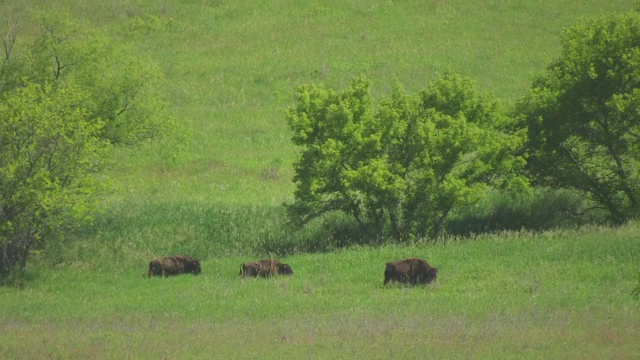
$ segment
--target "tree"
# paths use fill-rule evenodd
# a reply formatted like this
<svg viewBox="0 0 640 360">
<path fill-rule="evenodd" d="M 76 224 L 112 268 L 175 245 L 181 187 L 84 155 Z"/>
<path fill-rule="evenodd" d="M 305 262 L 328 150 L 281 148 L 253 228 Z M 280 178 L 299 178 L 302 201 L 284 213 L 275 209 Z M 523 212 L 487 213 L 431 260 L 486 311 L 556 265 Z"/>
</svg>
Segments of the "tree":
<svg viewBox="0 0 640 360">
<path fill-rule="evenodd" d="M 518 105 L 518 109 L 522 114 L 530 133 L 528 146 L 530 154 L 528 168 L 535 182 L 557 188 L 564 187 L 581 190 L 600 207 L 608 210 L 612 221 L 621 223 L 640 214 L 640 85 L 640 14 L 636 12 L 581 21 L 562 34 L 562 56 L 545 70 L 535 81 L 530 92 Z"/>
<path fill-rule="evenodd" d="M 99 137 L 103 124 L 97 121 L 88 121 L 86 109 L 76 106 L 86 101 L 86 93 L 78 88 L 55 89 L 52 84 L 41 85 L 29 82 L 4 95 L 0 107 L 0 278 L 5 277 L 17 268 L 24 268 L 31 250 L 48 236 L 65 227 L 80 223 L 90 216 L 92 196 L 98 188 L 99 180 L 95 175 L 104 163 L 104 153 L 107 149 L 107 143 Z"/>
<path fill-rule="evenodd" d="M 122 44 L 117 44 L 100 32 L 61 14 L 49 14 L 38 19 L 42 32 L 30 43 L 25 46 L 18 41 L 18 21 L 10 20 L 4 42 L 4 56 L 0 64 L 0 279 L 7 276 L 17 269 L 24 269 L 31 251 L 65 234 L 71 229 L 89 221 L 95 209 L 97 193 L 105 183 L 102 171 L 112 144 L 136 144 L 148 139 L 164 141 L 179 130 L 174 118 L 166 112 L 159 92 L 161 73 L 152 61 L 132 52 Z M 176 148 L 165 146 L 163 151 Z"/>
<path fill-rule="evenodd" d="M 160 137 L 168 133 L 176 132 L 177 121 L 166 111 L 160 90 L 162 86 L 162 73 L 154 62 L 129 48 L 124 43 L 117 43 L 102 32 L 81 21 L 71 18 L 63 13 L 48 13 L 35 15 L 40 31 L 32 43 L 21 47 L 14 46 L 18 35 L 18 20 L 9 18 L 5 41 L 5 58 L 0 67 L 0 93 L 12 90 L 22 85 L 22 79 L 27 78 L 38 84 L 52 83 L 61 86 L 73 85 L 83 89 L 88 95 L 83 105 L 86 109 L 88 118 L 104 122 L 101 136 L 113 143 L 134 144 L 153 137 Z"/>
<path fill-rule="evenodd" d="M 508 120 L 503 114 L 498 102 L 477 92 L 470 81 L 448 74 L 433 82 L 418 95 L 406 95 L 401 87 L 397 86 L 390 99 L 382 100 L 376 110 L 370 91 L 370 81 L 363 77 L 354 79 L 349 89 L 340 93 L 317 86 L 302 86 L 298 92 L 297 105 L 288 110 L 287 117 L 295 144 L 303 148 L 295 165 L 295 202 L 288 207 L 291 218 L 296 224 L 303 224 L 326 213 L 338 211 L 351 215 L 363 230 L 379 242 L 383 240 L 386 228 L 393 237 L 437 235 L 454 207 L 474 201 L 483 196 L 489 186 L 527 185 L 515 174 L 524 164 L 524 158 L 515 155 L 515 150 L 523 145 L 524 133 L 506 133 Z"/>
</svg>

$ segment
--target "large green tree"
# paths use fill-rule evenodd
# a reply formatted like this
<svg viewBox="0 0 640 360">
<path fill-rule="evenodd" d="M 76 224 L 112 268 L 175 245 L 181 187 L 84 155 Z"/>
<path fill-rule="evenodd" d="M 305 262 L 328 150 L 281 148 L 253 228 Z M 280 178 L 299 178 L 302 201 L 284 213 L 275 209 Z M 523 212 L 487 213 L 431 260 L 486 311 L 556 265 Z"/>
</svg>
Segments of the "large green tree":
<svg viewBox="0 0 640 360">
<path fill-rule="evenodd" d="M 21 86 L 24 78 L 39 84 L 51 83 L 59 87 L 72 85 L 80 88 L 87 93 L 86 101 L 82 104 L 86 109 L 88 118 L 105 123 L 100 135 L 113 143 L 133 144 L 149 138 L 161 136 L 178 125 L 165 108 L 162 93 L 162 74 L 155 62 L 121 42 L 117 42 L 101 31 L 80 20 L 71 18 L 64 13 L 42 14 L 35 12 L 33 26 L 38 30 L 35 37 L 21 42 L 20 29 L 30 24 L 13 17 L 8 19 L 4 39 L 4 56 L 0 65 L 0 94 Z"/>
<path fill-rule="evenodd" d="M 384 99 L 376 106 L 370 90 L 370 81 L 365 78 L 356 78 L 347 90 L 338 92 L 319 86 L 304 86 L 299 89 L 297 105 L 289 109 L 287 118 L 293 133 L 293 142 L 301 147 L 300 157 L 295 164 L 295 202 L 288 207 L 291 218 L 299 225 L 329 212 L 338 211 L 351 215 L 364 232 L 380 242 L 387 233 L 397 238 L 411 236 L 436 236 L 441 230 L 444 222 L 455 207 L 475 201 L 486 194 L 487 189 L 493 186 L 527 185 L 517 174 L 525 160 L 515 154 L 524 142 L 524 134 L 507 132 L 509 123 L 497 101 L 477 91 L 469 80 L 448 74 L 430 83 L 425 91 L 408 96 L 399 85 L 390 98 Z"/>
<path fill-rule="evenodd" d="M 523 114 L 530 132 L 529 149 L 531 154 L 528 165 L 531 174 L 538 183 L 554 187 L 567 187 L 583 191 L 600 207 L 607 209 L 613 222 L 621 222 L 640 215 L 640 13 L 636 12 L 581 21 L 562 34 L 562 56 L 554 62 L 536 79 L 530 92 L 519 104 L 518 109 Z"/>
<path fill-rule="evenodd" d="M 4 51 L 0 64 L 0 279 L 25 266 L 32 250 L 65 235 L 65 231 L 88 221 L 95 210 L 96 194 L 105 183 L 101 173 L 113 144 L 134 144 L 150 138 L 167 135 L 178 125 L 162 106 L 162 96 L 157 92 L 161 73 L 153 63 L 82 22 L 73 20 L 61 14 L 49 14 L 37 18 L 36 27 L 41 30 L 24 43 L 20 42 L 20 23 L 11 18 L 7 20 L 8 27 L 3 37 Z"/>
<path fill-rule="evenodd" d="M 0 278 L 9 274 L 15 269 L 25 267 L 30 251 L 48 236 L 64 228 L 81 223 L 90 216 L 95 192 L 100 184 L 94 174 L 103 167 L 107 142 L 99 137 L 104 124 L 87 118 L 87 109 L 77 106 L 86 101 L 86 94 L 79 88 L 54 89 L 53 84 L 26 83 L 3 95 L 0 105 Z"/>
</svg>

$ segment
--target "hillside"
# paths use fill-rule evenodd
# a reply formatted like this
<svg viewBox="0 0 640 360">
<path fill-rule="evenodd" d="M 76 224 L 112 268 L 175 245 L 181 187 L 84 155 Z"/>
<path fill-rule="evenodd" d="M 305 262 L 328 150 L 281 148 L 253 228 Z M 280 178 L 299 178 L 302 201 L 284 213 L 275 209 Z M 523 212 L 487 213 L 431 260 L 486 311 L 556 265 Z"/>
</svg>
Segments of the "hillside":
<svg viewBox="0 0 640 360">
<path fill-rule="evenodd" d="M 168 164 L 157 156 L 154 148 L 122 152 L 113 174 L 120 185 L 113 199 L 168 201 L 175 199 L 208 203 L 277 205 L 291 199 L 290 164 L 295 154 L 284 118 L 284 110 L 292 104 L 295 88 L 301 84 L 322 83 L 335 88 L 344 88 L 354 76 L 364 73 L 374 81 L 373 89 L 380 94 L 387 93 L 396 81 L 405 85 L 407 91 L 418 91 L 437 73 L 453 70 L 476 81 L 478 87 L 508 101 L 518 98 L 530 86 L 533 76 L 559 53 L 559 33 L 582 17 L 634 9 L 634 1 L 582 1 L 578 2 L 518 1 L 336 1 L 271 1 L 267 2 L 208 0 L 194 2 L 133 0 L 123 1 L 34 1 L 28 0 L 4 5 L 27 17 L 19 10 L 68 11 L 154 59 L 161 67 L 166 77 L 166 92 L 171 107 L 182 122 L 189 124 L 192 138 L 178 162 Z"/>
<path fill-rule="evenodd" d="M 329 87 L 344 88 L 354 77 L 365 73 L 373 82 L 374 95 L 386 95 L 397 81 L 409 91 L 418 91 L 439 73 L 451 70 L 473 79 L 479 88 L 509 103 L 525 93 L 535 74 L 559 54 L 559 33 L 582 17 L 630 10 L 635 6 L 631 1 L 563 3 L 534 2 L 386 1 L 312 2 L 300 1 L 248 2 L 218 1 L 185 2 L 177 1 L 77 1 L 16 2 L 5 4 L 6 14 L 18 18 L 25 41 L 35 34 L 38 26 L 31 19 L 40 12 L 66 12 L 100 30 L 110 37 L 157 63 L 165 77 L 162 87 L 167 106 L 185 129 L 179 135 L 184 140 L 179 150 L 152 143 L 116 149 L 113 167 L 107 172 L 114 186 L 103 198 L 103 211 L 76 241 L 53 245 L 48 251 L 55 263 L 111 264 L 108 257 L 95 255 L 110 253 L 130 264 L 168 253 L 185 253 L 202 259 L 241 254 L 291 253 L 300 250 L 328 250 L 345 245 L 316 225 L 294 234 L 284 226 L 286 221 L 282 204 L 293 200 L 292 162 L 296 154 L 285 120 L 285 110 L 292 105 L 296 87 L 303 84 L 322 83 Z"/>
</svg>

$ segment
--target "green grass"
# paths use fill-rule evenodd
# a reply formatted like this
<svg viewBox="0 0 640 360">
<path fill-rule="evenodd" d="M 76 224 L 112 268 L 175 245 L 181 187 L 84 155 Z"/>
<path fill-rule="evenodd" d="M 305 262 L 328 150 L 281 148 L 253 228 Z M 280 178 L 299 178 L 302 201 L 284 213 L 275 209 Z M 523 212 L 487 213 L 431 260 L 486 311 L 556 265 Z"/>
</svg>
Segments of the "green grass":
<svg viewBox="0 0 640 360">
<path fill-rule="evenodd" d="M 531 235 L 510 233 L 464 241 L 339 249 L 323 224 L 314 224 L 297 233 L 286 228 L 281 204 L 293 200 L 292 163 L 296 155 L 284 118 L 298 85 L 316 82 L 340 89 L 363 72 L 374 81 L 375 96 L 387 95 L 397 80 L 411 92 L 418 91 L 437 74 L 451 69 L 476 81 L 478 87 L 510 103 L 526 93 L 533 76 L 560 53 L 559 33 L 582 17 L 632 10 L 637 1 L 387 1 L 272 1 L 29 0 L 4 2 L 0 9 L 13 8 L 23 19 L 24 37 L 33 35 L 26 10 L 69 11 L 158 62 L 165 75 L 168 105 L 189 130 L 184 148 L 174 163 L 166 161 L 166 150 L 153 145 L 117 149 L 109 174 L 115 185 L 94 225 L 62 243 L 53 243 L 30 262 L 26 277 L 13 286 L 0 287 L 0 359 L 85 358 L 543 358 L 635 358 L 640 351 L 640 303 L 629 295 L 638 282 L 640 251 L 637 222 L 615 230 L 599 228 Z M 381 287 L 384 262 L 411 256 L 424 257 L 441 270 L 436 285 L 416 288 Z M 284 249 L 296 274 L 290 278 L 242 281 L 238 275 L 239 263 Z M 147 280 L 145 267 L 152 258 L 179 252 L 203 259 L 203 275 Z M 297 250 L 335 250 L 305 253 Z"/>
<path fill-rule="evenodd" d="M 480 88 L 508 101 L 521 97 L 531 84 L 532 77 L 560 53 L 559 33 L 582 17 L 635 9 L 635 1 L 480 1 L 476 2 L 460 1 L 227 1 L 223 0 L 177 1 L 122 0 L 106 1 L 9 1 L 17 8 L 72 12 L 153 59 L 162 67 L 167 79 L 166 87 L 171 107 L 181 121 L 189 124 L 194 136 L 176 165 L 167 170 L 154 148 L 123 152 L 113 173 L 119 184 L 118 195 L 127 198 L 194 199 L 215 202 L 276 205 L 292 199 L 291 163 L 296 153 L 285 122 L 284 110 L 292 104 L 295 88 L 302 84 L 321 83 L 338 88 L 346 87 L 353 77 L 365 73 L 373 80 L 376 96 L 387 94 L 397 80 L 410 91 L 419 91 L 437 74 L 451 69 L 475 80 Z"/>
<path fill-rule="evenodd" d="M 535 236 L 514 234 L 466 241 L 451 241 L 430 245 L 373 248 L 363 247 L 325 254 L 301 254 L 280 259 L 292 265 L 296 275 L 269 279 L 241 279 L 238 274 L 243 257 L 225 257 L 204 261 L 202 275 L 146 279 L 146 263 L 126 264 L 111 269 L 32 268 L 33 278 L 20 289 L 0 287 L 0 358 L 202 358 L 294 357 L 331 358 L 422 358 L 427 354 L 436 358 L 633 358 L 640 350 L 640 303 L 630 296 L 639 272 L 640 245 L 637 224 L 614 230 L 602 228 Z M 412 256 L 423 256 L 440 269 L 436 285 L 423 287 L 381 286 L 385 262 Z"/>
</svg>

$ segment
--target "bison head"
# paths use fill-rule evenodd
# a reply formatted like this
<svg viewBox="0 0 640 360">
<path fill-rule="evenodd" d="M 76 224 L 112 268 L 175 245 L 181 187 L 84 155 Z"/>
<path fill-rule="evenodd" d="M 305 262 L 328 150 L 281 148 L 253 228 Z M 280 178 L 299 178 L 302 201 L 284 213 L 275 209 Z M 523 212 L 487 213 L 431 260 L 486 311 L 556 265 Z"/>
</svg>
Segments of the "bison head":
<svg viewBox="0 0 640 360">
<path fill-rule="evenodd" d="M 435 268 L 430 268 L 425 272 L 427 273 L 423 274 L 422 279 L 425 284 L 430 284 L 436 281 L 437 271 L 437 269 Z"/>
<path fill-rule="evenodd" d="M 185 272 L 192 273 L 195 275 L 197 275 L 201 273 L 201 266 L 199 260 L 194 260 L 190 261 L 185 262 Z"/>
<path fill-rule="evenodd" d="M 278 273 L 288 275 L 293 275 L 294 273 L 290 266 L 287 264 L 278 264 Z"/>
</svg>

